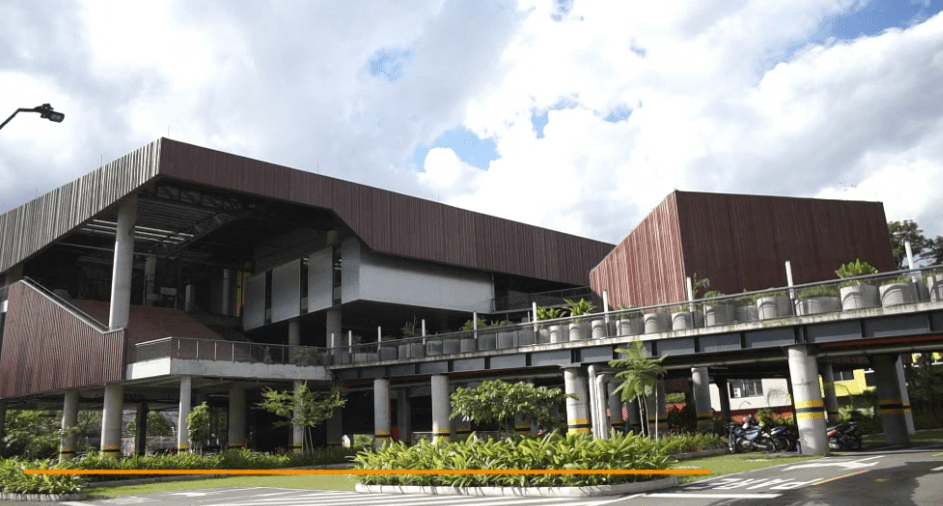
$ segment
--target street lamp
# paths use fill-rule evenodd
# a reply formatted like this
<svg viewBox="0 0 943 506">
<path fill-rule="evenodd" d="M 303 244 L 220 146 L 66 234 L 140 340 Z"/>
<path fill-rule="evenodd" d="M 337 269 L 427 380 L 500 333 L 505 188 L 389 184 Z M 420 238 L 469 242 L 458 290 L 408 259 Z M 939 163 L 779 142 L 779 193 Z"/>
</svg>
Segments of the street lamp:
<svg viewBox="0 0 943 506">
<path fill-rule="evenodd" d="M 46 103 L 34 108 L 19 108 L 7 119 L 0 125 L 0 130 L 15 117 L 20 112 L 33 112 L 40 113 L 41 118 L 49 120 L 56 123 L 61 123 L 65 117 L 64 113 L 54 111 L 50 104 Z"/>
</svg>

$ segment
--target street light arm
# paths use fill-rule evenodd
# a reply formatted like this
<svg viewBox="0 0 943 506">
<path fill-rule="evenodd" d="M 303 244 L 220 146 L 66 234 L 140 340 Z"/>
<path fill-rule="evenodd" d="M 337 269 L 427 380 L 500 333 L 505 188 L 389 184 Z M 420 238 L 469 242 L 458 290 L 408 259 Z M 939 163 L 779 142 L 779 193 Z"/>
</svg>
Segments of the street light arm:
<svg viewBox="0 0 943 506">
<path fill-rule="evenodd" d="M 32 108 L 19 108 L 8 118 L 0 125 L 0 130 L 15 117 L 20 112 L 33 112 L 40 113 L 41 117 L 60 124 L 64 119 L 64 113 L 54 111 L 52 107 L 48 103 Z"/>
</svg>

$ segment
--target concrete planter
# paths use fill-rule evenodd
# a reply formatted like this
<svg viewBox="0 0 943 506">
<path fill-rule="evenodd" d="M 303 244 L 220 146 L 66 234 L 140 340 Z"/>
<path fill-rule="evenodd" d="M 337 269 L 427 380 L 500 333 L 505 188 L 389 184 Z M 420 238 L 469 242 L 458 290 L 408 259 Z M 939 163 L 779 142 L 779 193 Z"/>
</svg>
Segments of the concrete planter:
<svg viewBox="0 0 943 506">
<path fill-rule="evenodd" d="M 546 326 L 542 326 L 538 329 L 537 338 L 537 344 L 547 344 L 551 343 L 550 334 L 550 327 Z"/>
<path fill-rule="evenodd" d="M 669 315 L 666 313 L 650 313 L 643 316 L 644 333 L 647 334 L 665 332 L 669 329 L 670 324 Z"/>
<path fill-rule="evenodd" d="M 398 346 L 398 351 L 399 359 L 416 358 L 425 357 L 425 346 L 421 343 L 410 343 L 408 344 L 402 344 Z"/>
<path fill-rule="evenodd" d="M 513 331 L 506 331 L 504 332 L 498 332 L 496 340 L 498 349 L 503 349 L 512 348 L 517 346 L 517 337 Z"/>
<path fill-rule="evenodd" d="M 592 339 L 599 339 L 607 337 L 608 331 L 605 320 L 600 319 L 591 321 L 591 335 Z"/>
<path fill-rule="evenodd" d="M 472 338 L 464 338 L 460 340 L 460 349 L 461 353 L 474 352 L 476 351 L 476 341 Z"/>
<path fill-rule="evenodd" d="M 749 305 L 739 306 L 735 307 L 735 318 L 737 322 L 742 323 L 747 322 L 758 321 L 758 312 L 756 307 L 753 303 Z"/>
<path fill-rule="evenodd" d="M 479 333 L 478 340 L 478 351 L 488 351 L 496 349 L 496 335 L 493 333 L 489 333 L 485 334 Z"/>
<path fill-rule="evenodd" d="M 884 285 L 880 287 L 880 294 L 882 306 L 889 307 L 917 302 L 917 291 L 913 283 L 905 282 L 901 283 L 895 283 Z"/>
<path fill-rule="evenodd" d="M 575 322 L 569 324 L 569 332 L 568 337 L 570 342 L 582 340 L 589 337 L 590 333 L 587 331 L 588 327 L 587 322 Z"/>
<path fill-rule="evenodd" d="M 441 340 L 431 340 L 427 341 L 426 348 L 426 352 L 427 356 L 437 356 L 443 354 L 443 344 Z"/>
<path fill-rule="evenodd" d="M 806 315 L 820 314 L 841 311 L 841 302 L 839 297 L 835 296 L 827 296 L 825 297 L 813 297 L 797 301 L 797 314 L 801 316 Z"/>
<path fill-rule="evenodd" d="M 568 342 L 569 334 L 569 329 L 563 325 L 552 325 L 550 328 L 550 343 L 557 343 Z"/>
<path fill-rule="evenodd" d="M 517 346 L 527 346 L 537 344 L 535 331 L 531 328 L 526 328 L 517 331 L 518 341 Z"/>
<path fill-rule="evenodd" d="M 681 312 L 676 312 L 671 315 L 671 329 L 674 331 L 691 329 L 694 328 L 694 317 L 692 312 L 688 311 L 679 311 Z"/>
<path fill-rule="evenodd" d="M 638 335 L 642 333 L 642 319 L 638 317 L 627 317 L 627 318 L 616 321 L 617 333 L 618 336 L 625 336 Z"/>
<path fill-rule="evenodd" d="M 398 360 L 398 348 L 393 345 L 383 344 L 379 351 L 379 357 L 381 361 L 390 360 Z"/>
<path fill-rule="evenodd" d="M 943 274 L 940 274 L 928 277 L 927 280 L 928 292 L 930 301 L 937 302 L 943 301 Z"/>
<path fill-rule="evenodd" d="M 858 285 L 856 286 L 849 286 L 840 288 L 840 296 L 842 309 L 843 311 L 878 307 L 882 306 L 878 287 L 870 285 Z"/>
<path fill-rule="evenodd" d="M 378 353 L 353 353 L 353 363 L 361 363 L 374 362 L 378 361 Z"/>
<path fill-rule="evenodd" d="M 733 308 L 730 304 L 720 303 L 722 304 L 708 305 L 704 306 L 704 323 L 705 327 L 710 327 L 730 324 L 733 319 Z"/>
<path fill-rule="evenodd" d="M 447 355 L 452 354 L 456 354 L 461 352 L 461 340 L 457 338 L 449 338 L 447 339 L 443 339 L 442 343 L 442 348 L 443 354 Z"/>
<path fill-rule="evenodd" d="M 759 320 L 762 320 L 792 316 L 791 301 L 788 296 L 770 296 L 768 297 L 762 297 L 757 300 L 755 304 L 757 309 L 757 316 Z"/>
</svg>

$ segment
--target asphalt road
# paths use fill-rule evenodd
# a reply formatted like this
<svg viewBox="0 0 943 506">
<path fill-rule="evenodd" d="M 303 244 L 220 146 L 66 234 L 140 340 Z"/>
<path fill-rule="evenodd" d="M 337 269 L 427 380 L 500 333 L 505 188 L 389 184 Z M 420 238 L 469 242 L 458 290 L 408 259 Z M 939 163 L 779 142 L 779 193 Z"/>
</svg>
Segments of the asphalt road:
<svg viewBox="0 0 943 506">
<path fill-rule="evenodd" d="M 937 446 L 846 454 L 705 480 L 678 487 L 645 494 L 577 499 L 538 497 L 534 498 L 359 494 L 352 492 L 297 490 L 259 487 L 209 489 L 125 497 L 103 500 L 57 503 L 69 506 L 321 506 L 502 506 L 506 505 L 613 506 L 683 505 L 688 506 L 802 506 L 823 505 L 846 506 L 943 506 L 943 446 Z M 47 504 L 49 503 L 0 502 L 4 504 Z"/>
</svg>

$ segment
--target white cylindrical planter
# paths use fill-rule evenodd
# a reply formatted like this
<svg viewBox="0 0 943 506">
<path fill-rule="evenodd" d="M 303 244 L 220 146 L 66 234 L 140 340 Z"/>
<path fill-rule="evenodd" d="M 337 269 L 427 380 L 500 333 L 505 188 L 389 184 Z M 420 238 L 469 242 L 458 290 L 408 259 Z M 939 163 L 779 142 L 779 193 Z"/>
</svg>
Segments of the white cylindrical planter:
<svg viewBox="0 0 943 506">
<path fill-rule="evenodd" d="M 666 332 L 669 326 L 669 315 L 666 313 L 648 313 L 643 316 L 644 333 L 648 334 Z"/>
<path fill-rule="evenodd" d="M 388 360 L 396 360 L 398 357 L 398 346 L 391 343 L 379 343 L 379 359 L 383 361 Z"/>
<path fill-rule="evenodd" d="M 593 339 L 600 339 L 606 337 L 608 333 L 607 330 L 605 321 L 601 319 L 596 319 L 591 321 L 591 335 Z"/>
<path fill-rule="evenodd" d="M 801 316 L 828 313 L 841 311 L 841 303 L 839 297 L 825 296 L 827 297 L 813 297 L 797 301 L 797 314 Z"/>
<path fill-rule="evenodd" d="M 512 348 L 517 345 L 515 332 L 511 331 L 502 331 L 497 334 L 497 349 L 503 349 Z"/>
<path fill-rule="evenodd" d="M 551 343 L 550 331 L 549 327 L 544 325 L 538 329 L 537 338 L 537 344 L 547 344 Z"/>
<path fill-rule="evenodd" d="M 757 315 L 758 319 L 761 320 L 786 317 L 791 316 L 792 312 L 790 309 L 791 303 L 788 296 L 770 296 L 760 298 L 756 301 Z"/>
<path fill-rule="evenodd" d="M 880 307 L 882 306 L 878 287 L 871 285 L 859 285 L 855 286 L 849 286 L 840 288 L 840 295 L 842 311 Z"/>
<path fill-rule="evenodd" d="M 443 344 L 441 340 L 435 339 L 430 339 L 427 343 L 425 352 L 427 356 L 437 356 L 443 354 Z"/>
<path fill-rule="evenodd" d="M 622 336 L 638 335 L 642 333 L 642 320 L 636 316 L 631 316 L 617 321 L 617 335 Z"/>
<path fill-rule="evenodd" d="M 709 305 L 704 306 L 704 321 L 705 327 L 709 327 L 725 325 L 730 323 L 731 306 L 724 303 Z"/>
<path fill-rule="evenodd" d="M 569 333 L 569 329 L 563 325 L 557 324 L 550 327 L 549 333 L 550 339 L 550 343 L 557 343 L 568 342 Z"/>
<path fill-rule="evenodd" d="M 735 307 L 735 317 L 737 321 L 741 323 L 747 322 L 758 321 L 758 312 L 756 307 L 753 303 L 749 305 L 739 306 Z"/>
<path fill-rule="evenodd" d="M 692 312 L 688 311 L 683 311 L 679 312 L 676 312 L 671 315 L 671 328 L 673 331 L 690 329 L 694 328 L 694 320 Z"/>
<path fill-rule="evenodd" d="M 943 301 L 943 274 L 942 274 L 927 277 L 927 283 L 929 296 L 929 300 L 935 302 Z"/>
<path fill-rule="evenodd" d="M 917 294 L 913 283 L 908 283 L 895 283 L 881 286 L 880 289 L 881 302 L 884 307 L 888 307 L 917 302 Z"/>
<path fill-rule="evenodd" d="M 568 340 L 571 342 L 578 341 L 584 339 L 585 334 L 584 329 L 585 325 L 584 322 L 575 322 L 569 324 L 568 329 Z"/>
</svg>

